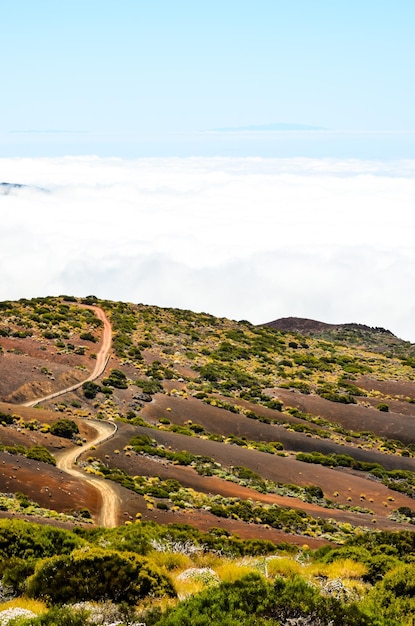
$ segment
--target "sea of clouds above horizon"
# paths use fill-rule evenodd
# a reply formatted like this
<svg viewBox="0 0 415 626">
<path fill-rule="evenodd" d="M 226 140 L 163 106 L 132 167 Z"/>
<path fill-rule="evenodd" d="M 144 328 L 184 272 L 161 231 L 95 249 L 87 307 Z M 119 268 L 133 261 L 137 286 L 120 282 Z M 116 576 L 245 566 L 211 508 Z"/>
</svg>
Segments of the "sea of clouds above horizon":
<svg viewBox="0 0 415 626">
<path fill-rule="evenodd" d="M 83 296 L 93 294 L 102 298 L 184 308 L 259 323 L 286 316 L 301 316 L 333 323 L 354 322 L 387 328 L 404 339 L 415 341 L 414 315 L 415 311 L 415 257 L 414 238 L 415 160 L 389 161 L 289 158 L 153 158 L 129 159 L 85 157 L 0 159 L 0 182 L 26 185 L 19 188 L 0 187 L 2 280 L 0 287 L 0 300 L 64 294 Z"/>
</svg>

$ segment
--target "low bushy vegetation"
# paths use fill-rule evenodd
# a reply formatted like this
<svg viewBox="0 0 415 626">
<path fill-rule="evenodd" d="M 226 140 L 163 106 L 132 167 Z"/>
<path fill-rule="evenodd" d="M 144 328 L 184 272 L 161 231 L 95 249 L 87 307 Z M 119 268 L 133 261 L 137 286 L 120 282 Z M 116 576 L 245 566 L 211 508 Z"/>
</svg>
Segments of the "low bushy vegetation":
<svg viewBox="0 0 415 626">
<path fill-rule="evenodd" d="M 310 453 L 297 453 L 296 459 L 304 462 L 318 464 L 331 467 L 349 467 L 356 470 L 369 473 L 381 481 L 384 485 L 393 490 L 403 493 L 415 499 L 415 473 L 409 470 L 387 470 L 378 463 L 359 461 L 349 455 L 343 454 L 335 454 L 325 455 L 319 452 L 314 452 Z"/>
<path fill-rule="evenodd" d="M 20 617 L 13 623 L 20 626 L 102 624 L 105 614 L 115 614 L 111 606 L 119 605 L 120 623 L 144 622 L 148 626 L 238 625 L 311 624 L 325 626 L 411 626 L 414 609 L 414 533 L 373 533 L 356 536 L 340 547 L 327 546 L 314 552 L 285 544 L 277 545 L 263 541 L 244 541 L 218 528 L 204 534 L 189 526 L 178 525 L 162 526 L 143 522 L 112 529 L 78 529 L 74 532 L 20 521 L 1 520 L 0 525 L 0 572 L 3 588 L 25 607 L 29 606 L 24 598 L 33 597 L 44 601 L 49 608 L 39 603 L 32 607 L 41 614 L 30 618 Z M 170 598 L 169 602 L 159 602 L 156 598 Z M 182 597 L 180 602 L 176 597 L 179 590 Z"/>
<path fill-rule="evenodd" d="M 209 626 L 213 623 L 221 624 L 225 626 L 264 626 L 278 624 L 304 624 L 311 623 L 317 626 L 379 626 L 386 623 L 384 620 L 364 612 L 355 603 L 345 604 L 335 598 L 326 596 L 300 578 L 294 577 L 288 580 L 277 578 L 273 584 L 265 580 L 259 574 L 250 574 L 235 583 L 225 583 L 215 588 L 207 590 L 193 597 L 178 607 L 169 611 L 157 621 L 149 621 L 160 626 Z"/>
<path fill-rule="evenodd" d="M 13 446 L 0 445 L 0 451 L 4 451 L 10 454 L 15 455 L 20 455 L 25 456 L 30 459 L 38 461 L 52 465 L 56 465 L 56 461 L 52 454 L 50 453 L 48 449 L 40 445 L 36 445 L 29 447 L 20 444 Z"/>
<path fill-rule="evenodd" d="M 389 382 L 414 382 L 414 350 L 378 329 L 344 328 L 334 338 L 299 335 L 178 309 L 102 301 L 90 295 L 81 302 L 104 308 L 113 326 L 113 366 L 96 382 L 88 381 L 65 402 L 49 403 L 49 408 L 63 413 L 63 419 L 47 423 L 1 411 L 0 425 L 16 444 L 0 448 L 5 452 L 24 455 L 37 462 L 55 464 L 52 454 L 41 444 L 22 446 L 22 430 L 29 429 L 32 441 L 60 445 L 47 433 L 79 442 L 76 417 L 112 418 L 129 433 L 114 455 L 124 461 L 119 467 L 111 454 L 98 453 L 85 464 L 87 471 L 104 476 L 142 496 L 138 516 L 128 514 L 128 524 L 116 529 L 79 528 L 72 532 L 11 522 L 0 523 L 0 574 L 3 585 L 17 599 L 32 596 L 43 605 L 43 614 L 16 623 L 30 625 L 102 624 L 89 603 L 118 605 L 117 621 L 159 626 L 213 623 L 242 626 L 285 624 L 396 626 L 412 626 L 414 613 L 413 564 L 415 550 L 411 533 L 375 533 L 380 503 L 361 493 L 366 508 L 356 506 L 356 494 L 328 493 L 323 481 L 332 468 L 346 468 L 350 476 L 382 482 L 384 495 L 382 523 L 414 524 L 415 512 L 402 496 L 397 504 L 385 487 L 415 498 L 415 476 L 411 466 L 415 446 L 403 432 L 389 430 L 399 401 L 408 415 L 413 398 L 396 394 Z M 0 351 L 21 355 L 22 360 L 34 350 L 45 359 L 33 376 L 45 389 L 59 373 L 52 359 L 90 371 L 91 348 L 100 341 L 101 324 L 93 310 L 77 307 L 78 299 L 64 296 L 0 303 Z M 128 460 L 144 463 L 150 455 L 167 469 L 175 467 L 178 477 L 197 472 L 196 481 L 212 476 L 235 485 L 257 491 L 251 498 L 224 497 L 187 488 L 176 479 L 134 475 Z M 254 533 L 283 531 L 291 541 L 327 540 L 345 543 L 315 552 L 259 540 L 244 541 L 223 529 L 233 524 Z M 203 534 L 190 526 L 161 527 L 140 520 L 150 513 L 183 519 L 194 509 L 197 518 L 214 519 L 217 527 Z M 0 495 L 0 507 L 5 514 L 33 515 L 36 507 L 23 493 Z M 293 484 L 280 484 L 264 478 L 260 463 L 283 463 L 290 458 Z M 370 429 L 351 430 L 346 419 L 335 421 L 349 411 L 363 415 L 367 408 L 373 419 Z M 212 443 L 233 452 L 234 459 L 226 468 L 215 460 Z M 361 513 L 371 522 L 372 531 L 356 537 Z M 292 506 L 276 506 L 266 494 L 291 497 Z M 352 523 L 336 520 L 336 509 L 347 509 Z M 333 507 L 333 519 L 318 514 L 322 507 Z M 376 352 L 376 338 L 392 352 Z M 76 513 L 78 521 L 88 518 L 86 510 Z M 203 455 L 202 440 L 206 440 L 209 452 Z M 313 469 L 311 464 L 325 465 L 325 470 Z M 83 606 L 62 606 L 82 600 Z M 121 613 L 122 602 L 132 611 Z M 328 412 L 312 408 L 314 403 Z"/>
<path fill-rule="evenodd" d="M 48 604 L 61 604 L 87 600 L 109 600 L 134 604 L 146 596 L 174 596 L 175 592 L 171 582 L 161 571 L 146 558 L 133 553 L 120 552 L 99 548 L 93 548 L 86 550 L 82 549 L 73 551 L 69 554 L 58 555 L 43 559 L 36 565 L 34 573 L 27 579 L 26 592 L 28 596 L 46 600 Z"/>
</svg>

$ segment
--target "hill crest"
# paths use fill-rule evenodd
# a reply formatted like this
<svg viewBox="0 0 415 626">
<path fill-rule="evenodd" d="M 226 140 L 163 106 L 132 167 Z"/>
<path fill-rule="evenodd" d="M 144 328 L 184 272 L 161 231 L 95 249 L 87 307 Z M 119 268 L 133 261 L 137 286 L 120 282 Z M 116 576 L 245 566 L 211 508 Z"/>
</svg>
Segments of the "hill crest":
<svg viewBox="0 0 415 626">
<path fill-rule="evenodd" d="M 289 316 L 265 323 L 263 326 L 271 327 L 283 331 L 306 333 L 315 333 L 327 330 L 352 330 L 376 333 L 387 334 L 396 337 L 391 331 L 382 327 L 371 327 L 367 325 L 358 323 L 352 323 L 332 324 L 307 318 L 295 317 Z"/>
<path fill-rule="evenodd" d="M 389 330 L 382 327 L 371 327 L 365 324 L 355 323 L 332 324 L 306 318 L 294 317 L 284 317 L 261 325 L 285 333 L 293 333 L 337 343 L 347 346 L 353 346 L 379 353 L 400 358 L 413 358 L 415 354 L 415 345 L 396 336 Z"/>
</svg>

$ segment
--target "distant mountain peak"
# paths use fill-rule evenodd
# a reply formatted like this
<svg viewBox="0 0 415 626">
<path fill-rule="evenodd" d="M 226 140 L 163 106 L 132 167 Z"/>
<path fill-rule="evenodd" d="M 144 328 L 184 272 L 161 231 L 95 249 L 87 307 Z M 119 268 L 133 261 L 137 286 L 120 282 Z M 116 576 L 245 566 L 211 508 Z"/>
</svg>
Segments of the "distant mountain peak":
<svg viewBox="0 0 415 626">
<path fill-rule="evenodd" d="M 262 325 L 274 328 L 278 330 L 296 332 L 310 334 L 320 333 L 326 331 L 354 330 L 357 331 L 387 334 L 393 337 L 396 337 L 391 331 L 381 327 L 371 327 L 364 324 L 354 323 L 332 324 L 306 318 L 294 317 L 285 317 L 264 324 Z"/>
<path fill-rule="evenodd" d="M 20 189 L 25 187 L 25 185 L 16 183 L 0 182 L 0 193 L 2 193 L 2 195 L 8 195 L 12 190 L 16 189 Z"/>
<path fill-rule="evenodd" d="M 290 333 L 296 333 L 349 346 L 359 346 L 370 351 L 405 358 L 409 355 L 414 354 L 415 345 L 399 338 L 389 330 L 382 327 L 372 327 L 364 324 L 356 323 L 331 324 L 311 319 L 296 317 L 285 317 L 260 325 L 262 326 L 272 328 L 278 331 Z"/>
<path fill-rule="evenodd" d="M 259 132 L 282 131 L 324 131 L 329 130 L 324 127 L 301 124 L 293 123 L 269 123 L 271 124 L 255 125 L 251 125 L 239 127 L 229 127 L 213 129 L 214 132 Z"/>
<path fill-rule="evenodd" d="M 39 191 L 46 192 L 47 190 L 43 188 L 35 186 L 22 184 L 18 183 L 0 182 L 0 195 L 10 195 L 13 191 L 17 191 L 23 189 L 33 189 Z"/>
<path fill-rule="evenodd" d="M 336 325 L 306 318 L 292 317 L 285 317 L 263 324 L 264 326 L 268 326 L 278 330 L 304 333 L 311 332 L 316 332 L 336 328 Z"/>
</svg>

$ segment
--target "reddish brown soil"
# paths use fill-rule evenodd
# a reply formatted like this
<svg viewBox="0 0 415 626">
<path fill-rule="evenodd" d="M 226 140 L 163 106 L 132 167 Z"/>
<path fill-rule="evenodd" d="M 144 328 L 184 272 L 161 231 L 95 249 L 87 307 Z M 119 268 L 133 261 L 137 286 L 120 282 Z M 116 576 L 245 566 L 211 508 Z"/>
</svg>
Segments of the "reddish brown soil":
<svg viewBox="0 0 415 626">
<path fill-rule="evenodd" d="M 62 355 L 63 358 L 59 359 L 60 355 L 56 355 L 56 360 L 46 360 L 32 356 L 15 354 L 6 352 L 0 355 L 2 362 L 1 367 L 2 375 L 0 381 L 0 397 L 9 402 L 21 403 L 31 398 L 47 394 L 85 379 L 85 371 L 75 368 L 82 363 L 72 355 Z M 46 366 L 50 374 L 45 374 L 40 370 Z M 25 339 L 16 341 L 29 341 Z"/>
<path fill-rule="evenodd" d="M 313 436 L 288 430 L 279 424 L 266 424 L 229 411 L 208 405 L 190 397 L 186 399 L 157 394 L 152 402 L 145 406 L 141 414 L 149 423 L 156 424 L 160 418 L 167 418 L 174 424 L 183 425 L 190 420 L 203 426 L 206 431 L 228 436 L 233 434 L 239 437 L 245 436 L 247 440 L 263 442 L 278 441 L 282 443 L 285 450 L 297 452 L 307 452 L 318 451 L 324 454 L 349 454 L 358 460 L 369 462 L 378 463 L 389 469 L 406 469 L 415 471 L 415 459 L 400 457 L 372 450 L 362 449 L 357 447 L 359 440 L 352 446 L 336 443 L 330 439 L 320 438 L 317 434 Z M 254 411 L 259 415 L 289 423 L 305 424 L 304 420 L 244 401 L 238 400 L 237 404 Z M 305 423 L 317 432 L 320 427 L 314 424 Z"/>
<path fill-rule="evenodd" d="M 284 458 L 237 446 L 178 434 L 122 424 L 114 438 L 100 447 L 94 454 L 110 467 L 120 467 L 132 475 L 156 475 L 162 478 L 175 478 L 186 486 L 205 493 L 217 493 L 229 497 L 244 497 L 258 501 L 279 503 L 284 506 L 304 510 L 315 516 L 327 518 L 333 518 L 356 525 L 373 526 L 373 519 L 376 519 L 376 526 L 380 528 L 403 528 L 402 524 L 398 525 L 386 517 L 391 511 L 401 506 L 413 506 L 413 500 L 406 496 L 393 491 L 393 502 L 388 500 L 392 492 L 379 482 L 367 479 L 363 473 L 302 463 L 290 457 Z M 374 512 L 374 516 L 360 513 L 323 508 L 292 498 L 281 499 L 276 496 L 266 497 L 250 489 L 243 488 L 217 478 L 199 476 L 193 469 L 174 466 L 163 460 L 138 455 L 124 456 L 123 450 L 133 435 L 140 433 L 148 434 L 160 444 L 177 451 L 186 450 L 192 453 L 212 457 L 224 467 L 235 466 L 246 466 L 265 478 L 277 482 L 304 485 L 319 485 L 327 497 L 341 504 L 369 508 Z"/>
<path fill-rule="evenodd" d="M 38 397 L 42 397 L 51 393 L 70 386 L 87 378 L 89 373 L 93 371 L 96 361 L 92 356 L 100 352 L 105 340 L 104 333 L 99 331 L 93 333 L 99 340 L 95 343 L 81 340 L 78 335 L 72 333 L 70 340 L 74 347 L 84 346 L 87 350 L 83 356 L 70 352 L 60 353 L 54 339 L 50 340 L 37 336 L 24 338 L 6 337 L 0 337 L 0 346 L 4 350 L 0 352 L 0 399 L 9 402 L 20 404 Z M 104 321 L 105 317 L 102 311 L 98 309 L 97 316 Z M 90 306 L 78 304 L 79 307 L 97 310 Z M 105 320 L 108 327 L 107 333 L 112 331 Z M 42 372 L 42 368 L 46 368 L 48 372 Z"/>
<path fill-rule="evenodd" d="M 42 445 L 54 452 L 74 445 L 70 440 L 60 437 L 53 436 L 49 433 L 42 433 L 38 430 L 30 430 L 27 428 L 21 428 L 15 425 L 0 426 L 0 442 L 4 445 L 9 445 L 22 444 L 28 447 L 35 445 Z M 3 402 L 0 402 L 0 412 L 22 417 L 25 422 L 37 421 L 40 424 L 51 424 L 59 419 L 66 417 L 64 413 L 44 409 L 30 408 Z M 74 421 L 78 426 L 81 437 L 85 439 L 91 438 L 94 432 L 95 432 L 87 420 L 75 417 L 71 414 L 70 419 Z"/>
<path fill-rule="evenodd" d="M 380 391 L 382 394 L 394 396 L 402 399 L 411 398 L 415 398 L 415 382 L 388 380 L 390 381 L 381 381 L 375 380 L 367 376 L 363 376 L 354 382 L 357 386 L 369 391 L 373 390 Z M 415 415 L 415 409 L 414 405 L 402 403 L 403 406 L 407 406 L 412 410 L 412 414 Z"/>
<path fill-rule="evenodd" d="M 341 328 L 341 325 L 330 324 L 306 318 L 290 317 L 286 317 L 263 324 L 263 326 L 268 326 L 277 330 L 283 331 L 303 333 L 324 331 L 330 329 Z"/>
<path fill-rule="evenodd" d="M 200 423 L 206 431 L 227 437 L 233 435 L 260 442 L 281 441 L 288 457 L 267 454 L 254 449 L 163 431 L 121 424 L 115 437 L 84 456 L 95 456 L 112 467 L 119 467 L 131 475 L 155 475 L 164 478 L 176 478 L 185 486 L 200 492 L 263 502 L 302 510 L 314 516 L 371 528 L 392 529 L 414 528 L 390 521 L 387 515 L 402 505 L 414 509 L 413 501 L 406 496 L 389 490 L 378 481 L 368 479 L 366 473 L 307 464 L 296 460 L 295 453 L 300 451 L 349 454 L 358 460 L 377 462 L 389 469 L 403 468 L 415 471 L 415 460 L 356 447 L 358 439 L 347 445 L 318 437 L 320 426 L 306 423 L 316 434 L 291 431 L 279 424 L 266 424 L 233 412 L 213 407 L 191 397 L 187 399 L 158 394 L 139 413 L 150 424 L 156 424 L 162 416 L 175 424 Z M 0 338 L 4 352 L 0 354 L 0 397 L 14 404 L 0 403 L 0 411 L 21 415 L 26 422 L 32 420 L 49 424 L 66 415 L 78 423 L 82 435 L 87 441 L 93 437 L 94 429 L 88 421 L 54 410 L 56 399 L 45 403 L 51 410 L 23 407 L 17 404 L 46 395 L 82 380 L 94 369 L 94 362 L 88 355 L 58 354 L 53 341 L 15 338 Z M 415 397 L 415 383 L 381 382 L 363 376 L 356 384 L 368 390 L 372 389 L 394 397 L 386 399 L 391 411 L 387 413 L 377 411 L 378 398 L 360 398 L 366 405 L 344 405 L 282 389 L 272 391 L 284 404 L 338 423 L 348 430 L 365 430 L 408 443 L 415 441 L 415 406 L 402 399 Z M 261 493 L 216 477 L 199 476 L 192 467 L 181 467 L 153 457 L 123 453 L 133 434 L 145 432 L 168 448 L 211 457 L 224 467 L 244 466 L 274 482 L 321 486 L 327 497 L 341 504 L 372 509 L 373 515 L 324 508 L 293 498 Z M 99 494 L 93 486 L 54 467 L 2 452 L 0 456 L 0 492 L 23 492 L 42 506 L 65 512 L 87 508 L 96 516 L 102 504 Z M 178 511 L 149 510 L 143 497 L 116 485 L 115 489 L 121 502 L 119 522 L 135 520 L 137 512 L 144 518 L 162 523 L 190 523 L 203 530 L 219 525 L 243 537 L 255 537 L 318 546 L 325 541 L 288 535 L 275 529 L 216 517 L 206 510 Z M 43 445 L 56 455 L 74 445 L 70 441 L 35 430 L 22 429 L 14 425 L 0 427 L 0 442 L 5 445 Z M 262 417 L 292 424 L 305 424 L 302 419 L 241 400 L 222 398 L 225 402 L 238 404 Z M 140 390 L 134 385 L 125 390 L 114 389 L 112 400 L 122 415 L 134 406 L 134 395 Z M 108 368 L 121 368 L 132 381 L 139 376 L 133 364 L 121 364 L 113 355 Z M 64 395 L 65 403 L 77 398 L 94 415 L 94 400 L 86 400 L 80 390 Z M 155 359 L 166 362 L 165 355 L 146 349 L 143 356 L 148 364 Z M 165 390 L 186 388 L 184 382 L 166 381 Z M 191 368 L 178 369 L 184 377 L 198 376 Z M 89 346 L 89 352 L 99 352 L 101 343 Z M 49 373 L 42 373 L 41 367 L 47 367 Z"/>
<path fill-rule="evenodd" d="M 0 492 L 7 493 L 19 492 L 23 493 L 43 507 L 53 509 L 59 512 L 69 512 L 87 507 L 94 516 L 99 510 L 102 504 L 98 492 L 92 487 L 78 480 L 50 465 L 31 460 L 19 455 L 12 455 L 6 452 L 0 452 Z M 37 430 L 31 430 L 13 425 L 0 426 L 0 444 L 9 446 L 22 445 L 29 447 L 36 445 L 41 445 L 45 447 L 55 456 L 66 449 L 73 448 L 74 444 L 70 440 Z M 56 412 L 0 403 L 0 411 L 23 417 L 25 421 L 37 420 L 41 423 L 51 424 L 63 415 Z M 81 437 L 87 440 L 95 434 L 94 428 L 86 420 L 73 418 L 78 425 Z"/>
<path fill-rule="evenodd" d="M 243 521 L 219 518 L 206 511 L 196 510 L 165 511 L 157 509 L 148 510 L 144 498 L 129 491 L 130 496 L 123 504 L 123 511 L 121 515 L 121 520 L 130 521 L 134 520 L 137 512 L 142 513 L 142 519 L 148 521 L 154 521 L 160 524 L 189 524 L 203 531 L 219 527 L 244 539 L 262 539 L 272 541 L 276 543 L 286 542 L 301 546 L 307 545 L 314 550 L 329 543 L 326 539 L 322 539 L 288 534 L 276 529 L 254 524 L 250 524 Z"/>
<path fill-rule="evenodd" d="M 31 460 L 21 456 L 13 455 L 0 451 L 0 493 L 12 493 L 19 492 L 23 493 L 42 507 L 51 509 L 61 512 L 69 512 L 87 507 L 93 514 L 98 514 L 101 504 L 97 491 L 85 483 L 73 479 L 67 474 L 50 465 Z"/>
<path fill-rule="evenodd" d="M 401 441 L 406 444 L 415 442 L 415 409 L 412 414 L 406 415 L 390 412 L 382 412 L 372 408 L 368 408 L 361 405 L 344 404 L 336 402 L 331 402 L 315 395 L 306 395 L 280 388 L 272 390 L 273 396 L 281 400 L 287 406 L 294 407 L 306 412 L 322 417 L 332 422 L 336 422 L 348 430 L 361 431 L 370 431 L 380 436 Z"/>
</svg>

